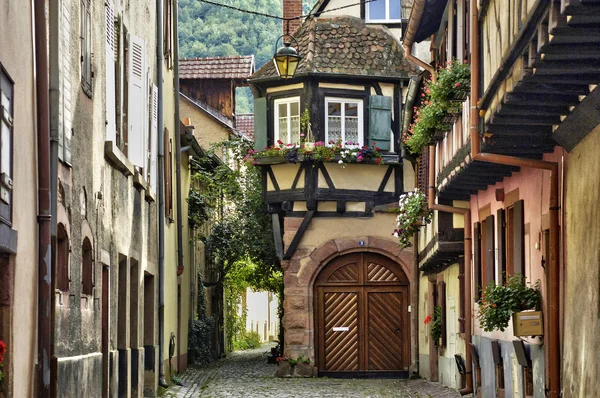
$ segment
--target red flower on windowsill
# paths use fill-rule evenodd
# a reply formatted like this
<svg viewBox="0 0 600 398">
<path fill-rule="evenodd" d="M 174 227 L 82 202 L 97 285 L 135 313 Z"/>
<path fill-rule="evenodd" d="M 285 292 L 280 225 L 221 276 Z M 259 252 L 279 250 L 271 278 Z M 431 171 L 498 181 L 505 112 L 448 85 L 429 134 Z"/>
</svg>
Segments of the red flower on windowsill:
<svg viewBox="0 0 600 398">
<path fill-rule="evenodd" d="M 426 325 L 427 325 L 432 321 L 433 317 L 430 315 L 429 315 L 425 318 L 424 323 Z"/>
</svg>

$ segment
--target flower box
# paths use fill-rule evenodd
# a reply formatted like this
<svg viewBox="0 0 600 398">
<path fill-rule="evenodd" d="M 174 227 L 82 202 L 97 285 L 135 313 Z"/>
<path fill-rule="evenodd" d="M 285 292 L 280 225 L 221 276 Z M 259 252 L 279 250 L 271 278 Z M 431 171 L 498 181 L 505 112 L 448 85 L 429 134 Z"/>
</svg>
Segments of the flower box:
<svg viewBox="0 0 600 398">
<path fill-rule="evenodd" d="M 524 311 L 513 313 L 513 334 L 516 336 L 541 336 L 544 334 L 543 327 L 543 320 L 541 311 Z"/>
<path fill-rule="evenodd" d="M 286 159 L 285 156 L 257 156 L 255 157 L 254 158 L 254 162 L 259 165 L 266 165 L 275 164 L 286 163 Z"/>
<path fill-rule="evenodd" d="M 455 91 L 451 94 L 450 101 L 453 101 L 462 102 L 466 100 L 469 94 L 467 91 Z"/>
</svg>

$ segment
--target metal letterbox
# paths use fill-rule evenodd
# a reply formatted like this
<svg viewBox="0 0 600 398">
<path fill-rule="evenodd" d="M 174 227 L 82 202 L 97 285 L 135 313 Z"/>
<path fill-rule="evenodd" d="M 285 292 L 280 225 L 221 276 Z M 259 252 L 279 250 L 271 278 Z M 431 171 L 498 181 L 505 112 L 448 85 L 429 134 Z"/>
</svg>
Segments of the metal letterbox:
<svg viewBox="0 0 600 398">
<path fill-rule="evenodd" d="M 526 311 L 524 312 L 519 312 L 513 313 L 513 327 L 515 336 L 539 336 L 543 335 L 543 320 L 541 311 Z"/>
</svg>

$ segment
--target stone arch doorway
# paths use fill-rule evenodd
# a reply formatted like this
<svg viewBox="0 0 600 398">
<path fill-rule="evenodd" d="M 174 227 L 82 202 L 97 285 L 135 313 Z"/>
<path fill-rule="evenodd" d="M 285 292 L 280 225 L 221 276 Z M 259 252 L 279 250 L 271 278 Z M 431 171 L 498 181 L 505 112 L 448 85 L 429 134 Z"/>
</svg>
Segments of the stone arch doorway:
<svg viewBox="0 0 600 398">
<path fill-rule="evenodd" d="M 314 290 L 316 363 L 321 376 L 356 376 L 365 377 L 402 376 L 407 377 L 410 359 L 409 280 L 399 264 L 384 256 L 373 252 L 358 252 L 337 257 L 324 266 L 314 282 Z"/>
</svg>

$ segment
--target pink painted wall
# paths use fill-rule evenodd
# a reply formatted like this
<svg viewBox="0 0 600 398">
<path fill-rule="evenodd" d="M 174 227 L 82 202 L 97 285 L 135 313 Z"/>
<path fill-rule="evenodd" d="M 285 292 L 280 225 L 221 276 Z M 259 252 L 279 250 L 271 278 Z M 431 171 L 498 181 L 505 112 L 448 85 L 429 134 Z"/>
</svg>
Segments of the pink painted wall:
<svg viewBox="0 0 600 398">
<path fill-rule="evenodd" d="M 505 204 L 495 198 L 496 189 L 503 188 L 505 194 L 519 188 L 519 200 L 524 200 L 525 246 L 525 271 L 528 283 L 535 283 L 539 278 L 541 282 L 542 294 L 545 298 L 546 279 L 545 272 L 542 266 L 542 244 L 541 240 L 542 224 L 542 215 L 548 213 L 549 207 L 550 171 L 528 168 L 522 168 L 520 171 L 483 191 L 479 191 L 477 195 L 471 195 L 470 203 L 472 222 L 482 222 L 479 218 L 479 210 L 490 203 L 491 213 L 495 218 L 495 229 L 498 221 L 496 215 L 497 210 L 505 208 Z M 558 146 L 553 153 L 545 155 L 543 160 L 559 162 L 559 193 L 563 191 L 562 181 L 563 161 L 566 163 L 567 152 Z M 478 320 L 474 319 L 475 334 L 497 339 L 508 340 L 513 338 L 512 329 L 512 322 L 504 332 L 485 332 L 479 328 Z M 498 238 L 495 230 L 496 245 L 495 262 L 496 276 L 498 269 L 498 257 L 497 246 Z M 562 200 L 563 195 L 559 195 L 561 209 L 563 209 Z M 561 269 L 564 265 L 563 256 L 561 251 Z M 477 313 L 477 304 L 475 304 L 473 314 Z M 561 230 L 565 224 L 561 222 Z M 536 250 L 536 242 L 539 245 Z"/>
</svg>

